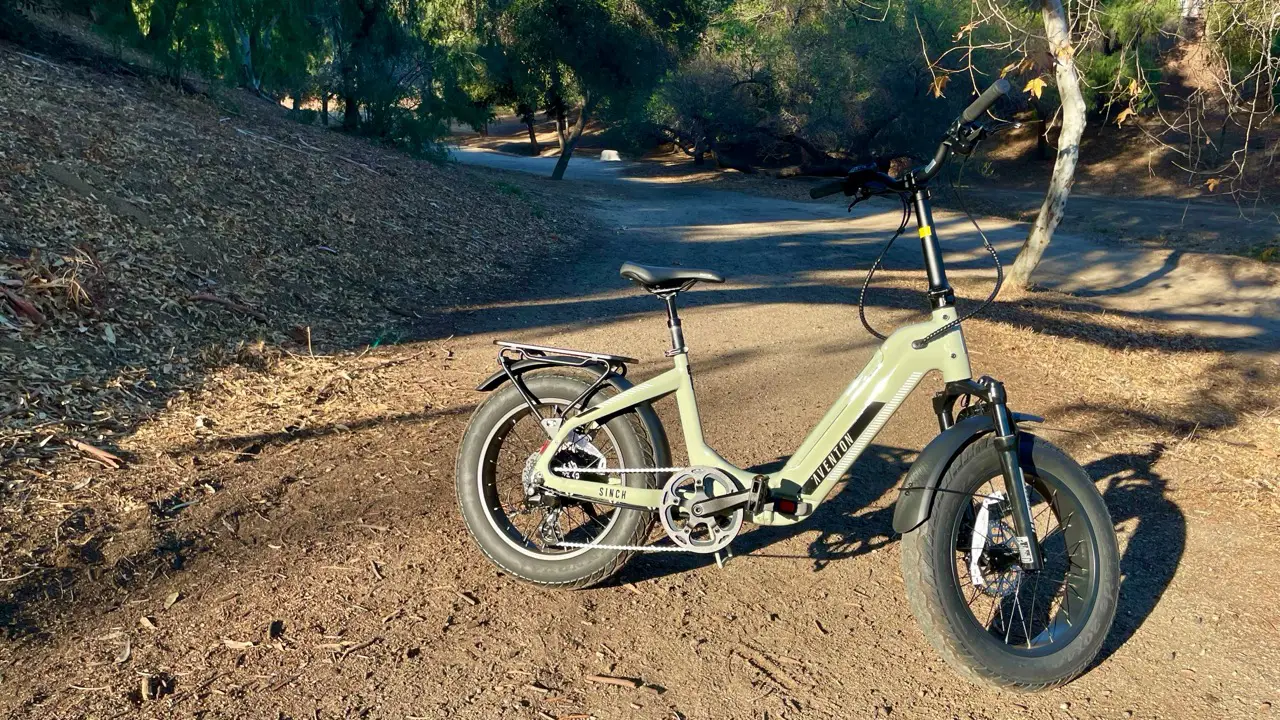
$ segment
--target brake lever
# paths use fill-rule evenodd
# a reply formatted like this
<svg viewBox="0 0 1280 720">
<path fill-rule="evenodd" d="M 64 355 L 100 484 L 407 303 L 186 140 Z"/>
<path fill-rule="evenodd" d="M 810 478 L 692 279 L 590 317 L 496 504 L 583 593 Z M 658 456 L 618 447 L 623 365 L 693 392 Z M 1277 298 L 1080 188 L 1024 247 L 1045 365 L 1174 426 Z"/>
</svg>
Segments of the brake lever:
<svg viewBox="0 0 1280 720">
<path fill-rule="evenodd" d="M 1022 126 L 1022 122 L 996 120 L 996 121 L 963 125 L 953 132 L 951 146 L 954 153 L 964 156 L 968 156 L 982 140 L 992 135 Z"/>
<path fill-rule="evenodd" d="M 874 194 L 864 187 L 859 189 L 859 195 L 855 197 L 852 202 L 848 205 L 847 212 L 851 212 L 856 205 L 870 198 Z"/>
</svg>

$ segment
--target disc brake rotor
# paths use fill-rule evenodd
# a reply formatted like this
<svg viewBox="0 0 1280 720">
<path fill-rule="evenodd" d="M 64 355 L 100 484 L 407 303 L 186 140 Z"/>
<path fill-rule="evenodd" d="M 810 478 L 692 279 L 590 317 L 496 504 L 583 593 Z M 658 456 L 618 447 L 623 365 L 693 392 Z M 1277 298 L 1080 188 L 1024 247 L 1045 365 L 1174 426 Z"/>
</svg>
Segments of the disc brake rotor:
<svg viewBox="0 0 1280 720">
<path fill-rule="evenodd" d="M 688 510 L 694 504 L 740 491 L 740 485 L 727 474 L 712 468 L 694 468 L 675 475 L 664 486 L 659 516 L 665 531 L 675 545 L 690 551 L 700 553 L 715 553 L 727 546 L 740 531 L 745 512 L 741 509 L 723 515 L 699 518 L 692 515 Z"/>
<path fill-rule="evenodd" d="M 1002 516 L 1001 505 L 1005 500 L 1003 493 L 995 492 L 983 499 L 976 515 L 970 540 L 969 559 L 970 579 L 973 585 L 989 596 L 1004 597 L 1013 594 L 1017 589 L 1024 569 L 1016 561 L 1018 554 L 1015 538 L 1016 534 Z"/>
</svg>

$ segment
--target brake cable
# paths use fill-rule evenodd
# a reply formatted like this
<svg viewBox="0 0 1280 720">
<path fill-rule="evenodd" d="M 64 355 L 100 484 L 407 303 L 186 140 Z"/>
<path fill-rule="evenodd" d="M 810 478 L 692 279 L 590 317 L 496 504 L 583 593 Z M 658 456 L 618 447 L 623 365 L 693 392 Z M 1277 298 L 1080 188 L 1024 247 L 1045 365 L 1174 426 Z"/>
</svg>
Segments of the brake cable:
<svg viewBox="0 0 1280 720">
<path fill-rule="evenodd" d="M 902 215 L 899 226 L 893 235 L 883 247 L 864 279 L 860 293 L 858 304 L 859 318 L 864 328 L 872 335 L 881 340 L 886 340 L 887 336 L 879 332 L 872 327 L 866 317 L 865 310 L 865 301 L 868 289 L 875 273 L 880 266 L 893 244 L 904 232 L 910 221 L 910 205 L 905 194 L 899 194 L 899 198 L 902 203 Z M 859 200 L 850 205 L 851 209 Z"/>
<path fill-rule="evenodd" d="M 967 218 L 980 235 L 984 246 L 991 256 L 996 267 L 997 277 L 992 292 L 980 306 L 970 312 L 962 314 L 957 313 L 957 318 L 911 344 L 914 349 L 922 349 L 930 343 L 948 333 L 962 323 L 980 314 L 993 304 L 1001 289 L 1004 278 L 1003 268 L 995 248 L 970 211 L 962 193 L 957 185 L 957 180 L 962 178 L 970 157 L 965 155 L 956 177 L 949 178 L 949 185 Z"/>
<path fill-rule="evenodd" d="M 993 303 L 1002 287 L 1004 278 L 1003 266 L 993 245 L 972 214 L 957 182 L 962 179 L 970 157 L 966 155 L 956 176 L 949 178 L 949 185 L 967 218 L 980 235 L 985 248 L 991 256 L 996 267 L 997 277 L 993 290 L 983 303 L 975 309 L 958 317 L 932 332 L 923 338 L 913 341 L 912 346 L 916 349 L 922 349 L 935 340 L 948 333 L 962 323 L 985 311 Z M 868 290 L 876 271 L 880 268 L 885 257 L 892 246 L 905 230 L 910 221 L 911 207 L 907 195 L 900 192 L 899 197 L 902 203 L 902 216 L 899 226 L 891 238 L 884 245 L 864 279 L 858 302 L 859 318 L 864 328 L 877 339 L 884 340 L 888 337 L 874 329 L 865 316 L 865 302 Z M 855 200 L 850 209 L 860 201 Z"/>
</svg>

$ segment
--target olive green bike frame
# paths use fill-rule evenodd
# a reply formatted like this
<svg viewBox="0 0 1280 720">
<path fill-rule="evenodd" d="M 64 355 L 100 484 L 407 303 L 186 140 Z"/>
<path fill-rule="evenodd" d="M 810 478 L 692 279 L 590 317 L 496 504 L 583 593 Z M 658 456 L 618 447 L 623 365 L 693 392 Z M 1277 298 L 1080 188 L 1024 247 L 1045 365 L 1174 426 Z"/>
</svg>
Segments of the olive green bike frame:
<svg viewBox="0 0 1280 720">
<path fill-rule="evenodd" d="M 924 376 L 932 371 L 939 371 L 945 383 L 971 379 L 971 368 L 962 330 L 957 324 L 952 330 L 919 350 L 911 344 L 955 319 L 954 305 L 934 309 L 928 321 L 901 328 L 891 334 L 782 468 L 766 476 L 771 496 L 795 499 L 816 509 Z M 705 442 L 687 353 L 682 348 L 673 357 L 675 367 L 610 398 L 561 423 L 537 461 L 536 470 L 544 479 L 543 484 L 554 492 L 595 503 L 657 510 L 661 504 L 663 490 L 626 486 L 621 477 L 609 477 L 607 483 L 558 476 L 550 466 L 553 456 L 574 431 L 586 431 L 631 408 L 675 394 L 689 466 L 712 467 L 727 473 L 749 488 L 756 474 L 729 463 Z M 786 514 L 769 509 L 750 519 L 757 524 L 784 525 L 795 523 L 808 515 Z"/>
</svg>

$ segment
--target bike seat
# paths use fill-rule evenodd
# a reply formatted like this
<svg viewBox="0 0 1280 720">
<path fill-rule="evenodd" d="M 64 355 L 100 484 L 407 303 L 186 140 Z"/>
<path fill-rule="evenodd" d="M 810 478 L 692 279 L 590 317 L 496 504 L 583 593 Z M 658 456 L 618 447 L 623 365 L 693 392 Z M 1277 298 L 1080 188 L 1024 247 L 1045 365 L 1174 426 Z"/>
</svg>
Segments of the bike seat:
<svg viewBox="0 0 1280 720">
<path fill-rule="evenodd" d="M 651 292 L 677 290 L 687 284 L 699 281 L 723 283 L 725 278 L 715 271 L 687 268 L 648 266 L 626 261 L 620 268 L 620 276 L 629 279 Z"/>
</svg>

